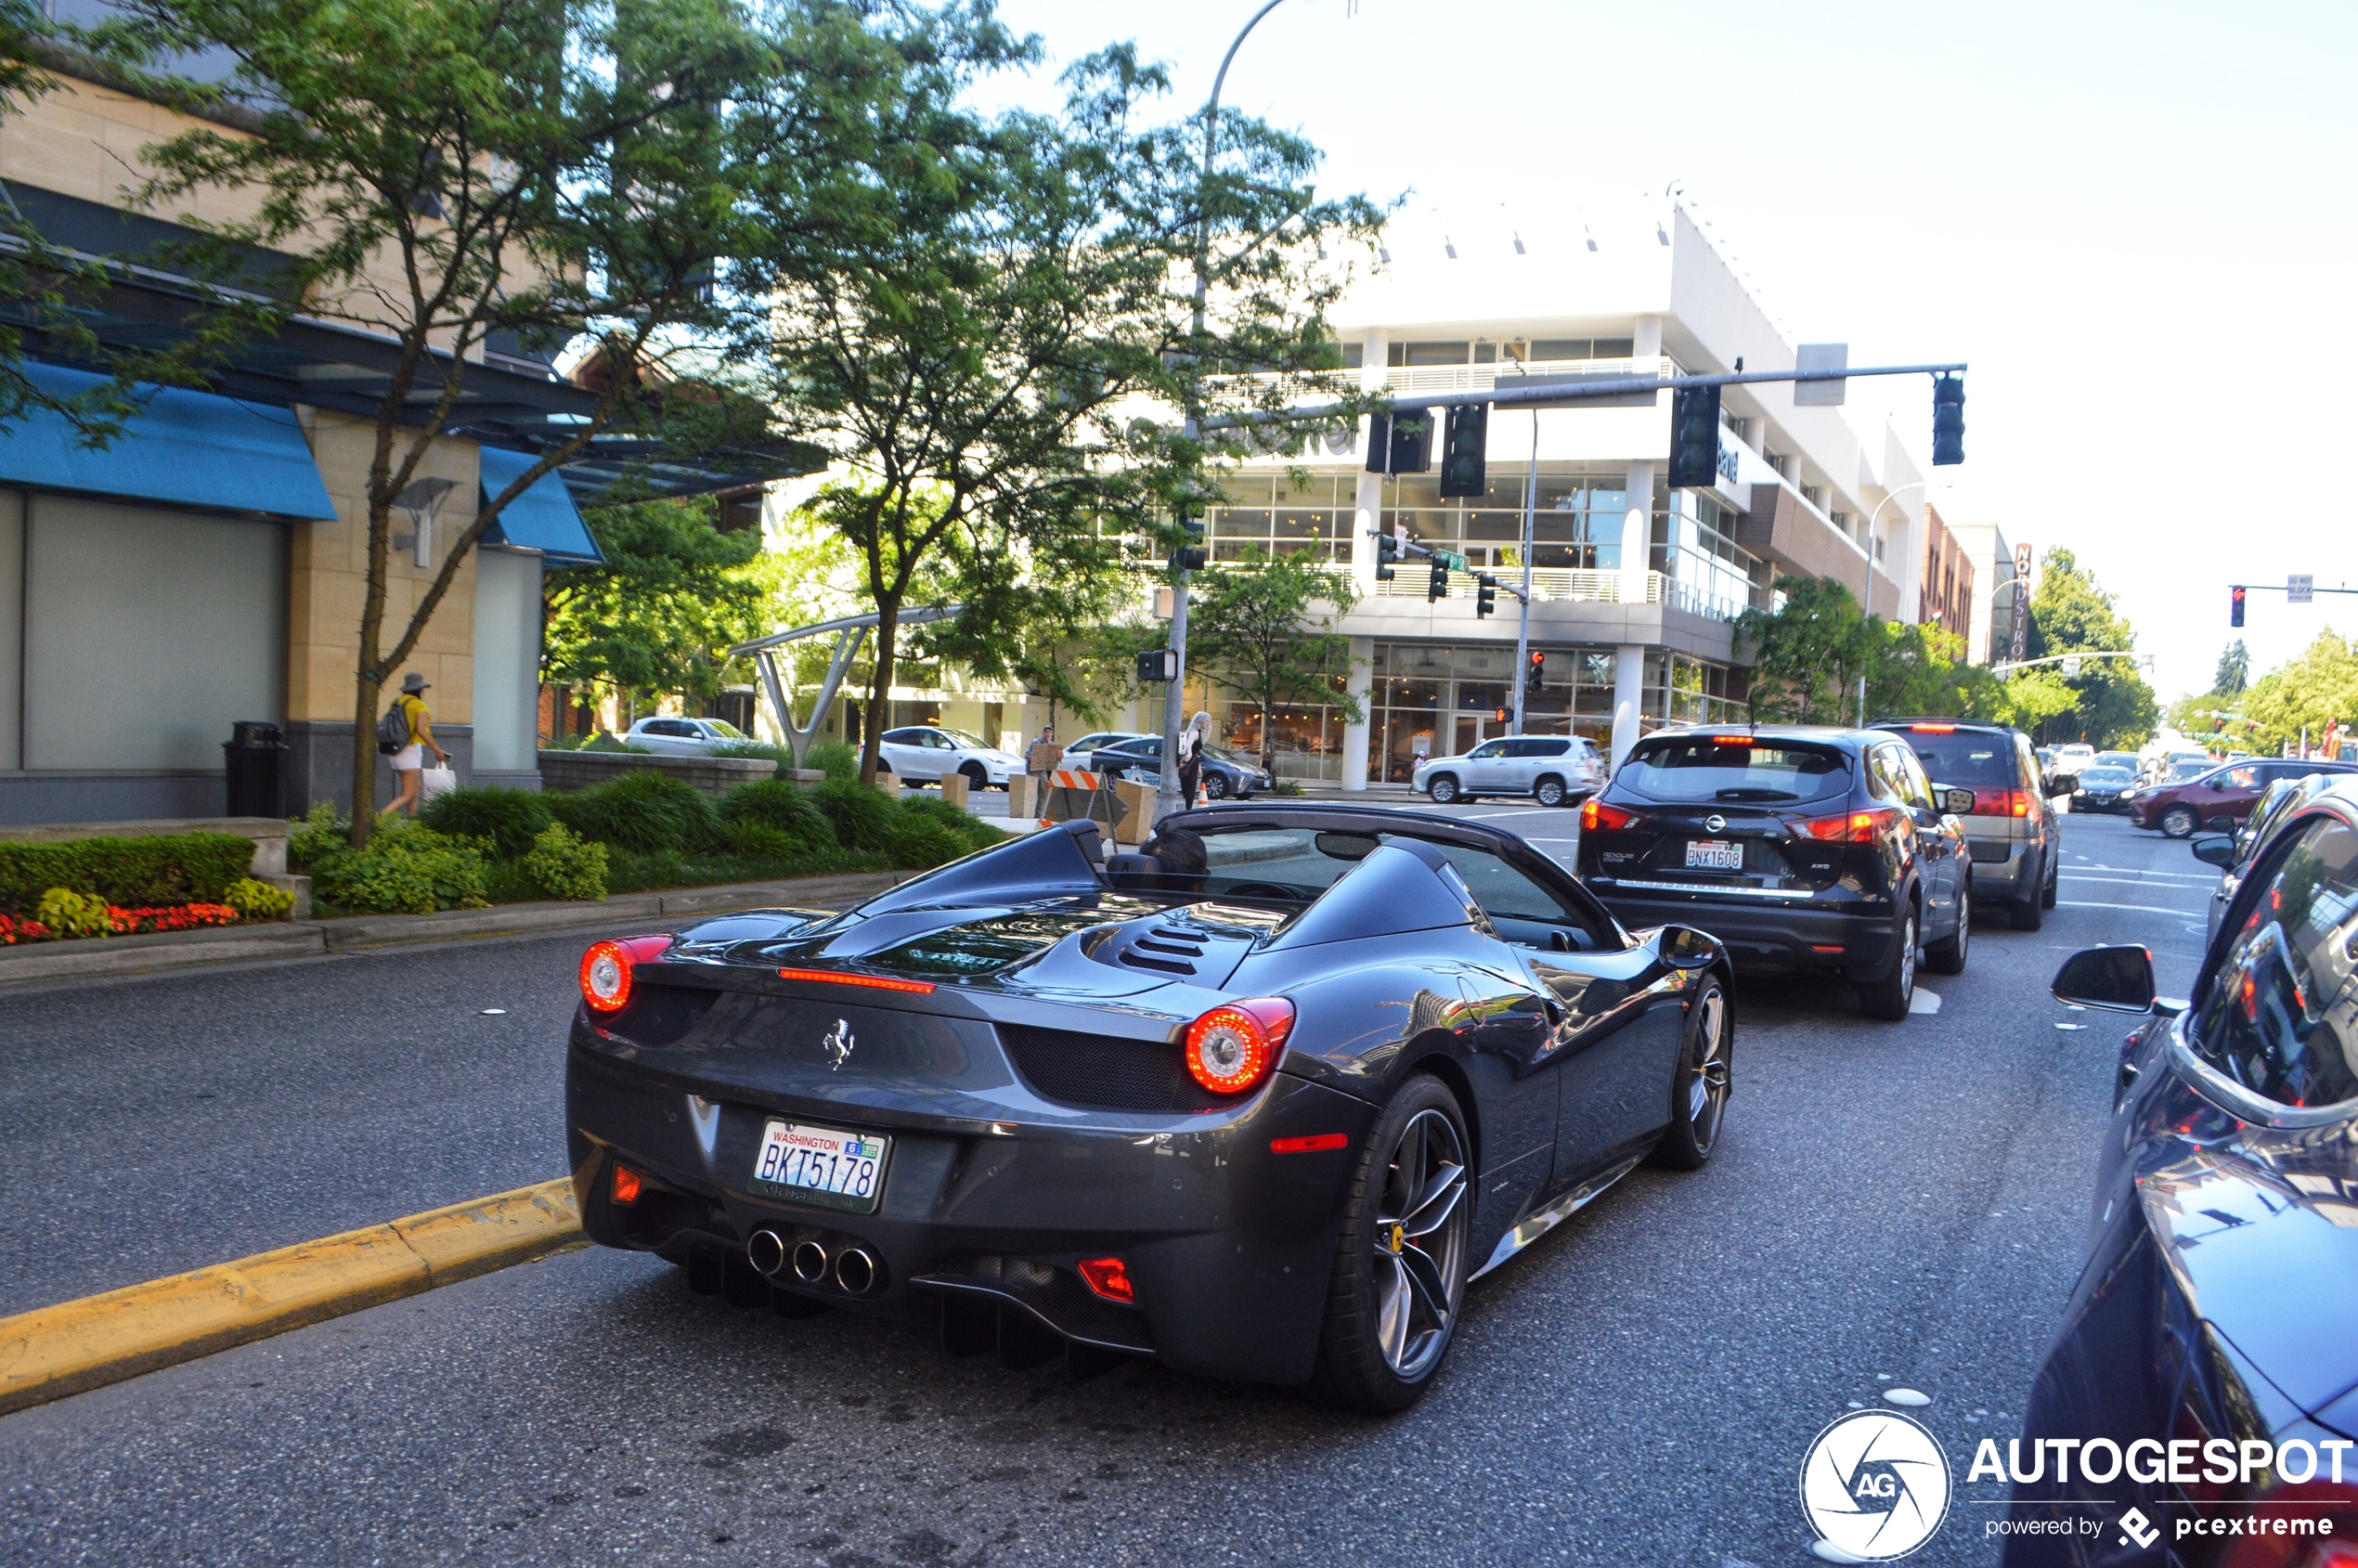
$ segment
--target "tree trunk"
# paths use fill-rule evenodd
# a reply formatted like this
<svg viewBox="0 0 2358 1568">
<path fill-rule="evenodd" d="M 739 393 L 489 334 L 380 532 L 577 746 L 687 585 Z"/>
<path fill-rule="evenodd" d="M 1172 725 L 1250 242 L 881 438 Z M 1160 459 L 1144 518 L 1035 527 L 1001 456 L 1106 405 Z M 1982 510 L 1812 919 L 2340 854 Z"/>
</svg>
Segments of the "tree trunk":
<svg viewBox="0 0 2358 1568">
<path fill-rule="evenodd" d="M 355 849 L 365 846 L 375 825 L 376 708 L 387 678 L 380 667 L 389 566 L 390 506 L 371 503 L 368 524 L 369 573 L 361 617 L 356 663 L 352 807 L 348 842 Z M 382 494 L 384 460 L 382 448 L 371 479 L 372 493 Z"/>
<path fill-rule="evenodd" d="M 355 849 L 365 845 L 374 824 L 374 793 L 377 749 L 374 731 L 377 719 L 375 708 L 384 684 L 363 667 L 357 677 L 353 786 L 353 811 L 348 840 Z"/>
<path fill-rule="evenodd" d="M 862 753 L 859 776 L 862 784 L 874 784 L 880 758 L 881 736 L 886 727 L 896 654 L 897 619 L 902 598 L 897 593 L 886 593 L 877 597 L 878 622 L 875 630 L 875 653 L 867 711 L 863 716 Z"/>
</svg>

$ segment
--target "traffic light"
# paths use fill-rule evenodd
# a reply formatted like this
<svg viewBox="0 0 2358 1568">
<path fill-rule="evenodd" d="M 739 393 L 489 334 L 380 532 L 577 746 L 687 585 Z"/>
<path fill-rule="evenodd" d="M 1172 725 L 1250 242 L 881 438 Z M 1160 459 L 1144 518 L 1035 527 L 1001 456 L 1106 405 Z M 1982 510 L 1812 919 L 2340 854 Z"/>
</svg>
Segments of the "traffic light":
<svg viewBox="0 0 2358 1568">
<path fill-rule="evenodd" d="M 1524 689 L 1527 695 L 1535 697 L 1540 694 L 1544 677 L 1544 654 L 1538 650 L 1533 650 L 1530 654 L 1524 675 Z"/>
<path fill-rule="evenodd" d="M 1456 406 L 1448 409 L 1438 495 L 1444 498 L 1481 498 L 1486 489 L 1485 443 L 1488 405 Z"/>
<path fill-rule="evenodd" d="M 2231 628 L 2242 628 L 2245 624 L 2245 616 L 2247 590 L 2243 585 L 2233 585 L 2231 589 Z"/>
<path fill-rule="evenodd" d="M 1934 429 L 1932 463 L 1937 466 L 1962 464 L 1964 460 L 1963 442 L 1964 428 L 1963 408 L 1965 395 L 1962 379 L 1951 375 L 1942 375 L 1937 379 L 1934 393 Z"/>
<path fill-rule="evenodd" d="M 1428 592 L 1429 603 L 1447 597 L 1449 590 L 1449 568 L 1445 559 L 1436 554 L 1431 562 Z"/>
<path fill-rule="evenodd" d="M 1479 574 L 1477 579 L 1476 613 L 1478 618 L 1489 616 L 1496 612 L 1496 583 L 1495 578 L 1487 574 Z"/>
<path fill-rule="evenodd" d="M 1494 710 L 1494 722 L 1503 726 L 1509 722 L 1510 715 L 1509 708 L 1501 706 Z"/>
<path fill-rule="evenodd" d="M 1378 559 L 1375 575 L 1378 581 L 1393 581 L 1397 575 L 1393 565 L 1401 557 L 1400 544 L 1390 531 L 1380 531 L 1378 537 Z"/>
<path fill-rule="evenodd" d="M 1674 393 L 1672 443 L 1666 484 L 1673 488 L 1713 487 L 1718 472 L 1721 393 L 1717 386 L 1682 388 Z"/>
<path fill-rule="evenodd" d="M 1411 409 L 1389 418 L 1383 415 L 1371 415 L 1369 441 L 1365 467 L 1367 472 L 1395 474 L 1428 472 L 1432 465 L 1433 420 L 1429 409 Z"/>
</svg>

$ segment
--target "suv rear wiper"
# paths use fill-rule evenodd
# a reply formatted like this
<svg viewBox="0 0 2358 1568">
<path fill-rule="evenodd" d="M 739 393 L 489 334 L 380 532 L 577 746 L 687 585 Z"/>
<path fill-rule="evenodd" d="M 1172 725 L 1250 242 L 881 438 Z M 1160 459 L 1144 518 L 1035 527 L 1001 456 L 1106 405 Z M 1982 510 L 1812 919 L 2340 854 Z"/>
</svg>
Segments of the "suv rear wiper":
<svg viewBox="0 0 2358 1568">
<path fill-rule="evenodd" d="M 1802 797 L 1795 793 L 1761 786 L 1735 786 L 1718 789 L 1714 796 L 1716 799 L 1727 801 L 1754 801 L 1797 800 Z"/>
</svg>

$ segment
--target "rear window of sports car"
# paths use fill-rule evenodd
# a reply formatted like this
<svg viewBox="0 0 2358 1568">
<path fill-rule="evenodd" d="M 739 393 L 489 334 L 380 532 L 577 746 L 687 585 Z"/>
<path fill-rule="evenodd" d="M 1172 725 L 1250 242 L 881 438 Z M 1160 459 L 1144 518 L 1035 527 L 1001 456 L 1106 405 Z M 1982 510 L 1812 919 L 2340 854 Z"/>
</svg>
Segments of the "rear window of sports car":
<svg viewBox="0 0 2358 1568">
<path fill-rule="evenodd" d="M 1691 736 L 1643 743 L 1627 758 L 1614 782 L 1618 788 L 1662 802 L 1783 802 L 1817 800 L 1846 792 L 1850 776 L 1850 760 L 1839 749 L 1786 742 Z"/>
</svg>

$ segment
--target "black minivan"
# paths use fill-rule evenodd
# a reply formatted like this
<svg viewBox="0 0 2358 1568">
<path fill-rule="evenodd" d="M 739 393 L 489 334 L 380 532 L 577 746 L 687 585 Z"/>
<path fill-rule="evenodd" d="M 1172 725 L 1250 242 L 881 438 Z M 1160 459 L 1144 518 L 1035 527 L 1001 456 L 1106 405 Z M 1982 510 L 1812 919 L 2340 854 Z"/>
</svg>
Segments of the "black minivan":
<svg viewBox="0 0 2358 1568">
<path fill-rule="evenodd" d="M 1963 970 L 1970 940 L 1971 888 L 1963 826 L 1936 805 L 1929 782 L 1910 745 L 1889 732 L 1803 726 L 1762 726 L 1742 731 L 1688 729 L 1661 731 L 1639 742 L 1602 792 L 1583 805 L 1577 862 L 1582 879 L 1627 927 L 1686 924 L 1718 937 L 1739 966 L 1838 972 L 1857 987 L 1863 1013 L 1897 1020 L 1910 1012 L 1919 945 L 1929 967 L 1944 975 Z"/>
</svg>

